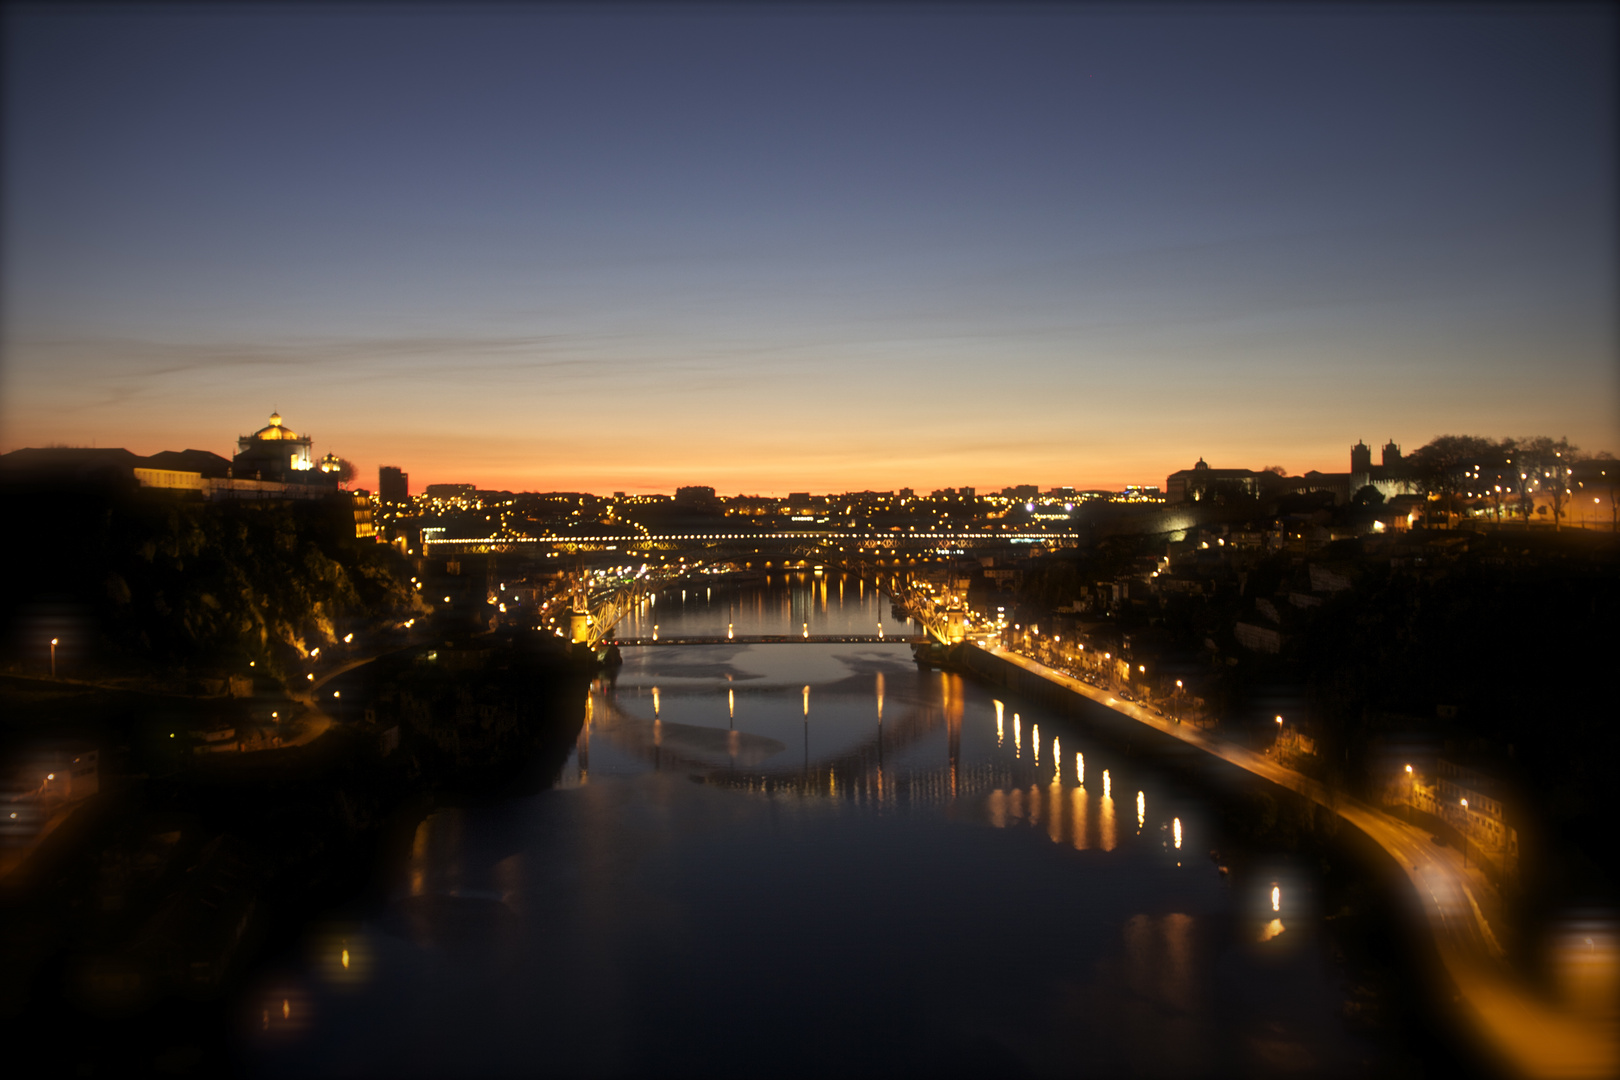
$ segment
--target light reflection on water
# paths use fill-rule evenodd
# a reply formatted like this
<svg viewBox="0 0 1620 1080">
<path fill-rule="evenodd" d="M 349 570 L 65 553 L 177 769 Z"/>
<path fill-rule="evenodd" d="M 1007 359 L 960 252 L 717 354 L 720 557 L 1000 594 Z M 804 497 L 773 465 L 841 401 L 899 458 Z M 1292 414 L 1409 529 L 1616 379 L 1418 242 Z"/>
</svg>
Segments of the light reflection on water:
<svg viewBox="0 0 1620 1080">
<path fill-rule="evenodd" d="M 837 586 L 830 586 L 826 576 L 779 571 L 750 573 L 747 580 L 735 583 L 721 577 L 718 584 L 695 588 L 677 588 L 660 596 L 657 603 L 635 607 L 620 623 L 616 631 L 621 638 L 650 638 L 656 622 L 661 640 L 686 635 L 719 637 L 731 627 L 739 637 L 774 635 L 798 637 L 807 631 L 811 635 L 877 635 L 885 625 L 888 634 L 907 636 L 921 632 L 911 620 L 895 620 L 886 595 L 864 580 L 833 574 Z"/>
<path fill-rule="evenodd" d="M 250 1003 L 258 1067 L 272 1075 L 351 1071 L 408 1075 L 526 1071 L 754 1075 L 761 1071 L 1126 1072 L 1197 1075 L 1276 1072 L 1254 1040 L 1288 1044 L 1313 1072 L 1354 1071 L 1333 996 L 1306 952 L 1261 956 L 1261 898 L 1234 897 L 1209 861 L 1182 860 L 1181 845 L 1206 843 L 1204 806 L 1145 766 L 1092 741 L 1083 727 L 1038 705 L 1005 703 L 978 682 L 915 667 L 904 644 L 628 647 L 618 677 L 593 684 L 573 753 L 555 790 L 490 806 L 440 809 L 422 822 L 384 910 L 368 923 L 327 935 L 296 992 L 282 974 Z M 705 627 L 733 620 L 752 634 L 751 610 L 790 622 L 803 611 L 830 624 L 877 615 L 872 588 L 840 584 L 829 599 L 717 589 L 688 599 Z M 1137 831 L 1120 834 L 1111 790 L 1115 772 L 1136 794 Z M 657 607 L 664 637 L 693 632 L 668 596 Z M 1084 787 L 1086 753 L 1104 769 L 1100 792 Z M 339 947 L 355 958 L 341 985 L 329 975 Z M 1040 725 L 1053 733 L 1050 764 L 1039 766 Z M 281 1000 L 295 1002 L 299 1024 L 274 1022 Z M 1023 753 L 1023 711 L 1029 713 L 1032 754 Z M 1076 762 L 1065 775 L 1062 742 Z"/>
</svg>

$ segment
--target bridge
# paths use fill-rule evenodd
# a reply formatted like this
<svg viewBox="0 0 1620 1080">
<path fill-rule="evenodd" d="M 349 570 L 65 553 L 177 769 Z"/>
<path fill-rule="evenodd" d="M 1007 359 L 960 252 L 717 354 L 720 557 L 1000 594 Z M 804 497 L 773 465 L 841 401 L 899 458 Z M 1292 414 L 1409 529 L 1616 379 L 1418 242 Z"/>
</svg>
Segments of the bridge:
<svg viewBox="0 0 1620 1080">
<path fill-rule="evenodd" d="M 808 555 L 836 551 L 861 552 L 956 549 L 996 542 L 1050 546 L 1072 546 L 1079 541 L 1075 533 L 986 531 L 956 532 L 799 530 L 765 533 L 752 532 L 592 534 L 533 536 L 511 532 L 461 539 L 428 534 L 434 530 L 424 529 L 423 544 L 425 550 L 481 552 L 515 551 L 525 548 L 542 548 L 568 552 L 746 546 L 801 549 Z"/>
<path fill-rule="evenodd" d="M 909 575 L 891 574 L 888 592 L 894 605 L 924 627 L 929 640 L 948 647 L 962 643 L 971 634 L 973 617 L 965 598 L 965 589 L 948 582 L 943 588 Z"/>
<path fill-rule="evenodd" d="M 665 722 L 659 719 L 656 695 L 652 718 L 639 717 L 619 705 L 612 689 L 598 684 L 587 697 L 585 719 L 576 743 L 582 767 L 587 769 L 592 733 L 656 767 L 703 775 L 708 783 L 756 790 L 789 789 L 805 793 L 827 792 L 840 781 L 846 786 L 863 783 L 880 798 L 893 796 L 896 788 L 937 779 L 940 794 L 959 795 L 960 741 L 964 703 L 960 676 L 940 673 L 945 689 L 941 708 L 911 703 L 884 720 L 882 678 L 878 677 L 875 722 L 866 736 L 826 757 L 811 760 L 807 733 L 814 722 L 807 693 L 804 720 L 805 742 L 801 757 L 782 743 L 737 731 L 730 720 L 727 727 Z M 948 733 L 946 758 L 937 769 L 902 766 L 903 772 L 886 771 L 885 756 L 893 758 L 943 725 Z"/>
<path fill-rule="evenodd" d="M 923 626 L 924 636 L 887 636 L 880 631 L 875 635 L 811 635 L 807 626 L 801 634 L 736 636 L 728 626 L 726 636 L 689 635 L 661 639 L 659 635 L 614 640 L 614 630 L 626 615 L 646 604 L 654 594 L 693 576 L 725 575 L 737 569 L 734 562 L 705 567 L 702 563 L 665 564 L 656 568 L 643 565 L 636 573 L 599 578 L 594 586 L 582 567 L 570 586 L 568 637 L 571 644 L 585 645 L 604 657 L 609 645 L 844 643 L 888 643 L 956 645 L 967 639 L 974 626 L 961 588 L 943 587 L 857 558 L 838 563 L 872 580 L 889 597 L 895 608 Z"/>
<path fill-rule="evenodd" d="M 570 591 L 569 620 L 569 640 L 571 644 L 584 645 L 600 653 L 623 617 L 646 602 L 651 595 L 692 572 L 696 567 L 666 566 L 650 571 L 645 566 L 634 575 L 623 575 L 606 579 L 593 590 L 583 570 L 574 577 Z"/>
<path fill-rule="evenodd" d="M 702 646 L 758 644 L 925 644 L 934 639 L 927 636 L 864 635 L 848 634 L 814 634 L 805 633 L 797 635 L 746 635 L 702 636 L 614 638 L 614 643 L 623 646 L 665 647 L 670 646 Z"/>
</svg>

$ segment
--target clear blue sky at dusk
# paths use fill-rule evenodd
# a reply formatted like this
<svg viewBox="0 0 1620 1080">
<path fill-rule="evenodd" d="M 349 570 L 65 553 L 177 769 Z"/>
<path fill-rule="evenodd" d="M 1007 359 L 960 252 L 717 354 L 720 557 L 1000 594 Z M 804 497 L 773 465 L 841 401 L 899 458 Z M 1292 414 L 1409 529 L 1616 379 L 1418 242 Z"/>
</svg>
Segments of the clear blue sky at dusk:
<svg viewBox="0 0 1620 1080">
<path fill-rule="evenodd" d="M 664 490 L 692 482 L 734 491 L 1149 482 L 1202 456 L 1219 466 L 1343 470 L 1357 438 L 1416 446 L 1443 432 L 1566 435 L 1587 449 L 1620 450 L 1620 372 L 1616 372 L 1616 21 L 1611 8 L 1193 7 L 604 8 L 276 7 L 7 9 L 0 450 L 55 443 L 229 452 L 275 408 L 374 482 L 378 463 L 404 466 L 413 480 L 533 489 Z"/>
</svg>

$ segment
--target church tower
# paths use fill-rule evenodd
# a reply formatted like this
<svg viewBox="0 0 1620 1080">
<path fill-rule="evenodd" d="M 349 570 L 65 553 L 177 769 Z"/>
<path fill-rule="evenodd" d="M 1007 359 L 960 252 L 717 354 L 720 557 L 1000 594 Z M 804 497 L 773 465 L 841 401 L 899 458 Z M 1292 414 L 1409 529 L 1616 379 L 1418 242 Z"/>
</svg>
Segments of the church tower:
<svg viewBox="0 0 1620 1080">
<path fill-rule="evenodd" d="M 1350 473 L 1355 474 L 1366 474 L 1370 472 L 1372 465 L 1371 448 L 1366 445 L 1359 439 L 1357 444 L 1351 448 L 1350 465 Z"/>
</svg>

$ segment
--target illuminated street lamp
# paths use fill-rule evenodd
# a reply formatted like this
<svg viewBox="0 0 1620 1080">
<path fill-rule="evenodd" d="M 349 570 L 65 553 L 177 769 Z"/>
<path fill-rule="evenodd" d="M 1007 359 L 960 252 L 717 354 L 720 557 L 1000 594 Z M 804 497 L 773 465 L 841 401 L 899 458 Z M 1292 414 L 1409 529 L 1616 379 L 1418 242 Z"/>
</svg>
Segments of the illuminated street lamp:
<svg viewBox="0 0 1620 1080">
<path fill-rule="evenodd" d="M 54 637 L 50 640 L 51 656 L 51 676 L 54 680 L 56 676 L 55 656 L 56 648 L 59 643 L 59 639 Z"/>
<path fill-rule="evenodd" d="M 1468 863 L 1468 836 L 1469 832 L 1467 815 L 1468 801 L 1466 798 L 1461 798 L 1460 803 L 1464 813 L 1463 826 L 1463 839 L 1464 869 L 1466 870 Z"/>
</svg>

